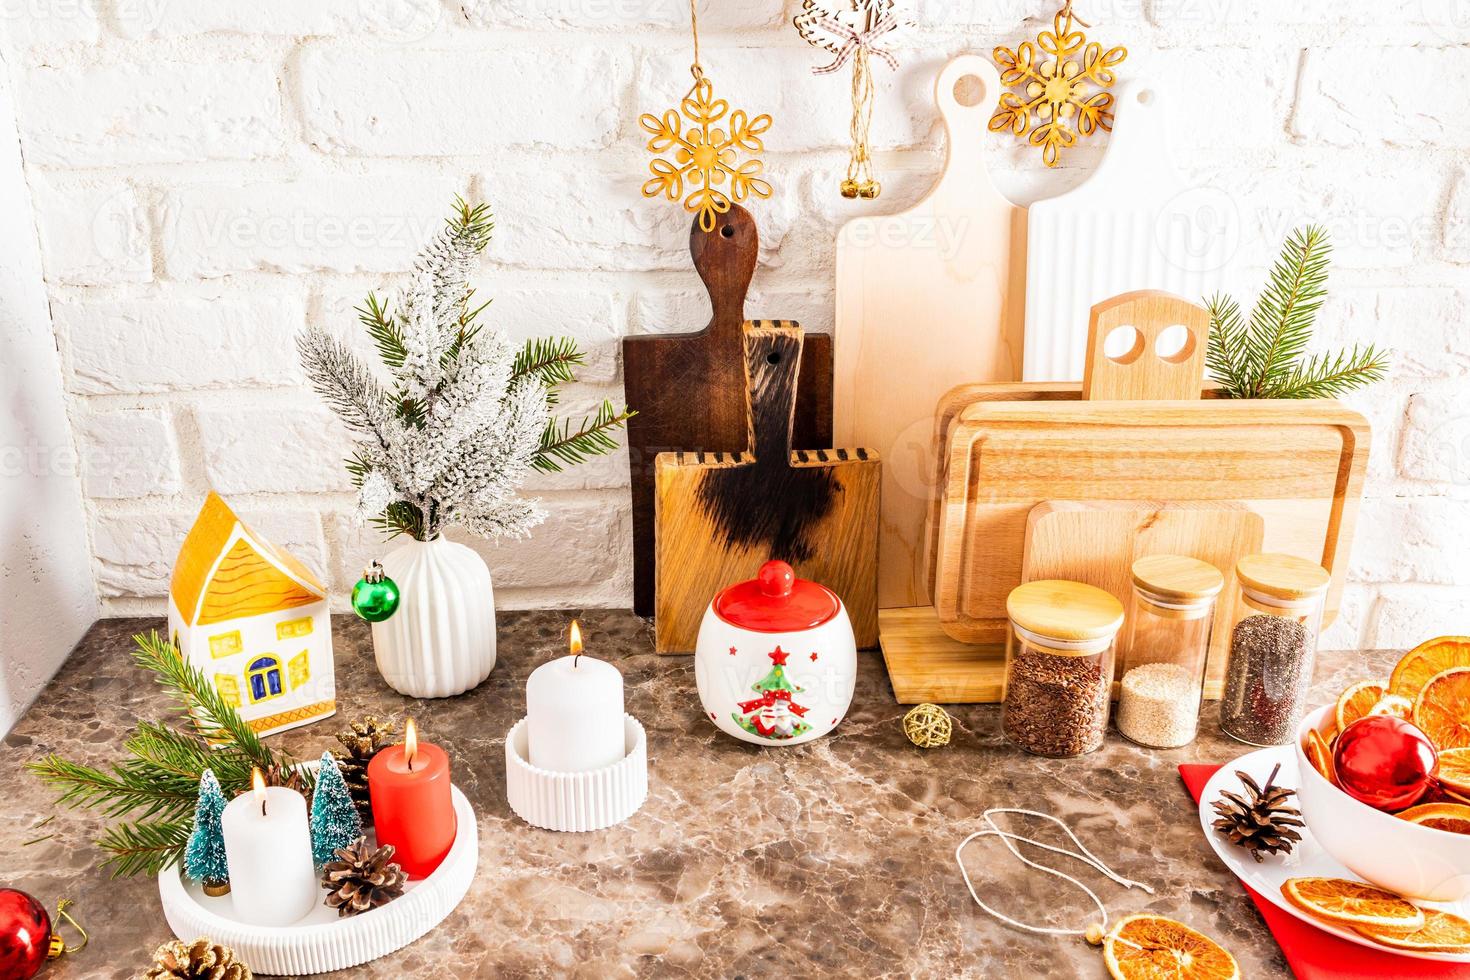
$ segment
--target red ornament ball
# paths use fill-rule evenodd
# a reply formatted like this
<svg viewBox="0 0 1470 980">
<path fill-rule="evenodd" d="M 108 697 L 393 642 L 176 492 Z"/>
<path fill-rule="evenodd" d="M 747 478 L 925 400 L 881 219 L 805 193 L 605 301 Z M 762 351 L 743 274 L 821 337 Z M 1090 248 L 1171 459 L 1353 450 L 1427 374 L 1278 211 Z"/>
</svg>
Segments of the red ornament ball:
<svg viewBox="0 0 1470 980">
<path fill-rule="evenodd" d="M 1398 717 L 1382 715 L 1363 718 L 1351 724 L 1338 735 L 1334 750 L 1334 767 L 1338 785 L 1353 798 L 1382 811 L 1395 812 L 1411 806 L 1431 788 L 1438 761 L 1433 743 L 1418 727 Z"/>
<path fill-rule="evenodd" d="M 37 974 L 46 961 L 52 932 L 50 917 L 45 907 L 33 897 L 16 889 L 0 888 L 0 978 L 7 980 L 29 980 Z"/>
</svg>

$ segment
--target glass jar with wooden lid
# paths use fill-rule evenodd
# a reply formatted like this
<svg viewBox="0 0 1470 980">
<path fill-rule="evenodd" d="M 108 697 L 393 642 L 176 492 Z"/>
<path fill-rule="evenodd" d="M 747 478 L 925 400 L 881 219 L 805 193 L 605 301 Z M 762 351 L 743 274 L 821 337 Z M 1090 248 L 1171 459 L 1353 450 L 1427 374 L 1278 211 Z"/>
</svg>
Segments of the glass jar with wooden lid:
<svg viewBox="0 0 1470 980">
<path fill-rule="evenodd" d="M 1133 588 L 1123 646 L 1116 723 L 1119 732 L 1136 743 L 1153 748 L 1175 748 L 1192 742 L 1198 733 L 1198 721 L 1217 598 L 1225 583 L 1222 573 L 1211 564 L 1188 556 L 1156 555 L 1139 559 L 1132 567 Z"/>
<path fill-rule="evenodd" d="M 1009 624 L 1001 727 L 1010 742 L 1031 753 L 1054 757 L 1070 757 L 1093 751 L 1102 745 L 1108 720 L 1116 638 L 1125 616 L 1121 603 L 1108 592 L 1082 583 L 1060 580 L 1042 580 L 1020 585 L 1006 599 Z"/>
<path fill-rule="evenodd" d="M 1263 746 L 1289 743 L 1307 707 L 1307 697 L 1330 574 L 1316 562 L 1285 554 L 1261 554 L 1243 557 L 1236 565 L 1241 611 L 1232 627 L 1220 719 L 1222 732 L 1239 741 Z"/>
</svg>

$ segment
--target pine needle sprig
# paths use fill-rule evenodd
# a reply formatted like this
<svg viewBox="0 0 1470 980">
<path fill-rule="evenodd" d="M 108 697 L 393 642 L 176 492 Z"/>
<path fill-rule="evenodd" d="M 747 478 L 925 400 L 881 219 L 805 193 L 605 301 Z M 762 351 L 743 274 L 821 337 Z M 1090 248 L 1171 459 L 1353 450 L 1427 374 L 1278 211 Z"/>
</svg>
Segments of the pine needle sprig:
<svg viewBox="0 0 1470 980">
<path fill-rule="evenodd" d="M 1266 286 L 1246 322 L 1236 301 L 1223 294 L 1207 300 L 1210 322 L 1206 364 L 1226 395 L 1235 398 L 1326 398 L 1382 380 L 1387 374 L 1390 353 L 1373 345 L 1307 356 L 1317 316 L 1326 300 L 1331 248 L 1325 228 L 1312 225 L 1292 232 L 1272 268 Z"/>
<path fill-rule="evenodd" d="M 98 841 L 98 845 L 111 854 L 102 866 L 111 868 L 113 878 L 129 877 L 140 874 L 155 875 L 171 864 L 182 859 L 192 828 L 192 818 L 184 821 L 157 821 L 143 820 L 131 823 L 118 824 L 110 827 Z"/>
<path fill-rule="evenodd" d="M 375 345 L 382 361 L 391 368 L 401 367 L 407 355 L 401 332 L 387 305 L 381 302 L 374 292 L 369 292 L 363 306 L 355 308 L 360 322 L 364 327 Z"/>
<path fill-rule="evenodd" d="M 584 365 L 585 357 L 574 339 L 568 337 L 534 338 L 527 341 L 517 354 L 513 364 L 512 379 L 535 375 L 549 388 L 575 381 L 575 376 L 572 369 Z"/>
<path fill-rule="evenodd" d="M 559 472 L 566 466 L 574 466 L 593 456 L 606 454 L 616 450 L 618 444 L 612 433 L 623 426 L 636 412 L 628 409 L 616 410 L 610 401 L 605 400 L 594 415 L 585 417 L 577 428 L 573 429 L 570 419 L 560 422 L 551 418 L 542 434 L 541 445 L 533 462 L 534 467 L 543 472 Z"/>
</svg>

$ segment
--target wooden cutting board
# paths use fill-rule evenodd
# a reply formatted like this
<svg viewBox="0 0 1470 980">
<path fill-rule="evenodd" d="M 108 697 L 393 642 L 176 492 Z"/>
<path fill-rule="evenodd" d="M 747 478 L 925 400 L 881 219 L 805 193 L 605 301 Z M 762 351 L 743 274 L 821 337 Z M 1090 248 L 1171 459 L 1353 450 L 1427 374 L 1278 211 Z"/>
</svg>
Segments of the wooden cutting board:
<svg viewBox="0 0 1470 980">
<path fill-rule="evenodd" d="M 694 265 L 708 290 L 713 317 L 703 329 L 692 332 L 630 336 L 623 340 L 622 352 L 627 404 L 638 411 L 628 424 L 634 550 L 634 608 L 639 616 L 654 614 L 654 459 L 661 451 L 738 452 L 746 446 L 747 428 L 744 347 L 741 334 L 746 296 L 757 261 L 759 240 L 755 221 L 745 209 L 735 205 L 718 218 L 713 232 L 702 232 L 697 216 L 691 226 L 690 249 Z M 808 334 L 805 339 L 793 439 L 798 448 L 824 448 L 832 445 L 832 339 L 824 334 Z"/>
<path fill-rule="evenodd" d="M 876 559 L 881 468 L 876 454 L 865 449 L 791 451 L 792 418 L 803 347 L 803 332 L 790 321 L 755 321 L 745 327 L 743 339 L 747 429 L 746 450 L 738 453 L 661 453 L 656 462 L 657 579 L 655 625 L 657 651 L 664 653 L 692 652 L 704 612 L 716 593 L 734 583 L 753 578 L 764 561 L 776 557 L 792 564 L 798 575 L 831 588 L 847 607 L 859 648 L 877 645 Z"/>
<path fill-rule="evenodd" d="M 1118 86 L 1112 132 L 1102 162 L 1084 183 L 1061 195 L 1032 204 L 1028 214 L 1024 358 L 1025 381 L 1075 381 L 1081 379 L 1086 364 L 1088 315 L 1092 305 L 1126 290 L 1149 288 L 1166 290 L 1196 300 L 1218 291 L 1240 240 L 1240 219 L 1236 204 L 1223 194 L 1203 187 L 1192 187 L 1171 161 L 1168 144 L 1168 93 L 1150 81 L 1135 79 Z"/>
<path fill-rule="evenodd" d="M 905 213 L 847 221 L 838 237 L 836 259 L 836 340 L 835 433 L 838 444 L 870 446 L 884 456 L 880 538 L 879 600 L 882 606 L 902 606 L 928 600 L 923 568 L 925 518 L 936 491 L 936 448 L 932 440 L 935 406 L 943 392 L 964 382 L 1016 380 L 1020 377 L 1026 256 L 1026 212 L 1001 196 L 989 179 L 984 162 L 987 121 L 1000 92 L 998 73 L 987 58 L 966 54 L 951 61 L 938 75 L 934 94 L 947 131 L 948 157 L 940 178 L 926 198 Z M 966 103 L 957 98 L 956 87 L 961 81 Z"/>
<path fill-rule="evenodd" d="M 1204 312 L 1182 299 L 1144 291 L 1116 297 L 1094 307 L 1090 328 L 1090 360 L 1103 359 L 1101 327 L 1125 323 L 1136 326 L 1145 338 L 1144 350 L 1128 365 L 1109 364 L 1108 371 L 1125 368 L 1142 383 L 1127 401 L 977 401 L 962 409 L 950 425 L 944 467 L 945 499 L 935 513 L 935 611 L 946 634 L 967 643 L 995 642 L 1005 635 L 1005 595 L 1022 580 L 1027 521 L 1034 506 L 1049 500 L 1169 501 L 1178 504 L 1233 500 L 1247 506 L 1264 520 L 1262 550 L 1287 552 L 1318 560 L 1334 575 L 1326 604 L 1329 623 L 1338 609 L 1369 447 L 1370 428 L 1362 416 L 1331 400 L 1145 400 L 1164 370 L 1154 363 L 1153 341 L 1166 327 Z M 1197 331 L 1194 355 L 1203 351 L 1205 336 Z"/>
<path fill-rule="evenodd" d="M 1131 610 L 1133 563 L 1144 556 L 1166 554 L 1185 555 L 1210 563 L 1222 572 L 1227 582 L 1217 603 L 1206 675 L 1210 696 L 1218 698 L 1236 603 L 1235 564 L 1243 556 L 1262 552 L 1265 527 L 1264 518 L 1242 503 L 1231 501 L 1197 501 L 1179 504 L 1156 501 L 1045 501 L 1030 509 L 1025 531 L 1020 582 L 1054 579 L 1077 581 L 1106 590 Z M 1120 636 L 1117 652 L 1120 665 L 1128 653 L 1126 630 Z"/>
</svg>

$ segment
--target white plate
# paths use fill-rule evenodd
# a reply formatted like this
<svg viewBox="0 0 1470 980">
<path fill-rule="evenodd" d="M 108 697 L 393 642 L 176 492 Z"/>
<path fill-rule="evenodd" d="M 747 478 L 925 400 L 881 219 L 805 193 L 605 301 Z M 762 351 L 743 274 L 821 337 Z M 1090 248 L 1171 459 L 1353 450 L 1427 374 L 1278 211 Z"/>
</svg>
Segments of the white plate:
<svg viewBox="0 0 1470 980">
<path fill-rule="evenodd" d="M 1211 805 L 1225 791 L 1237 792 L 1244 789 L 1234 772 L 1245 771 L 1261 786 L 1279 761 L 1281 768 L 1276 778 L 1277 784 L 1295 788 L 1298 784 L 1297 765 L 1292 745 L 1285 745 L 1254 751 L 1226 764 L 1209 779 L 1200 796 L 1200 821 L 1207 840 L 1230 871 L 1268 901 L 1310 925 L 1359 945 L 1416 959 L 1470 963 L 1470 954 L 1432 953 L 1396 950 L 1371 942 L 1350 929 L 1338 928 L 1308 915 L 1286 901 L 1279 890 L 1282 883 L 1292 877 L 1324 877 L 1363 880 L 1338 862 L 1317 843 L 1308 827 L 1301 830 L 1302 839 L 1288 855 L 1265 855 L 1258 864 L 1246 849 L 1233 845 L 1210 826 L 1217 816 Z M 1470 918 L 1470 899 L 1455 903 L 1414 902 L 1422 907 L 1435 908 Z"/>
<path fill-rule="evenodd" d="M 456 837 L 447 856 L 435 871 L 423 880 L 407 882 L 403 895 L 385 905 L 359 915 L 341 918 L 322 902 L 300 922 L 286 927 L 261 927 L 235 921 L 230 896 L 206 897 L 199 885 L 182 878 L 176 867 L 167 869 L 159 875 L 160 894 L 167 922 L 177 938 L 188 943 L 203 935 L 231 948 L 256 974 L 297 975 L 343 970 L 385 956 L 420 938 L 445 919 L 465 896 L 475 875 L 478 858 L 477 824 L 473 809 L 458 787 L 450 788 L 457 821 Z"/>
</svg>

